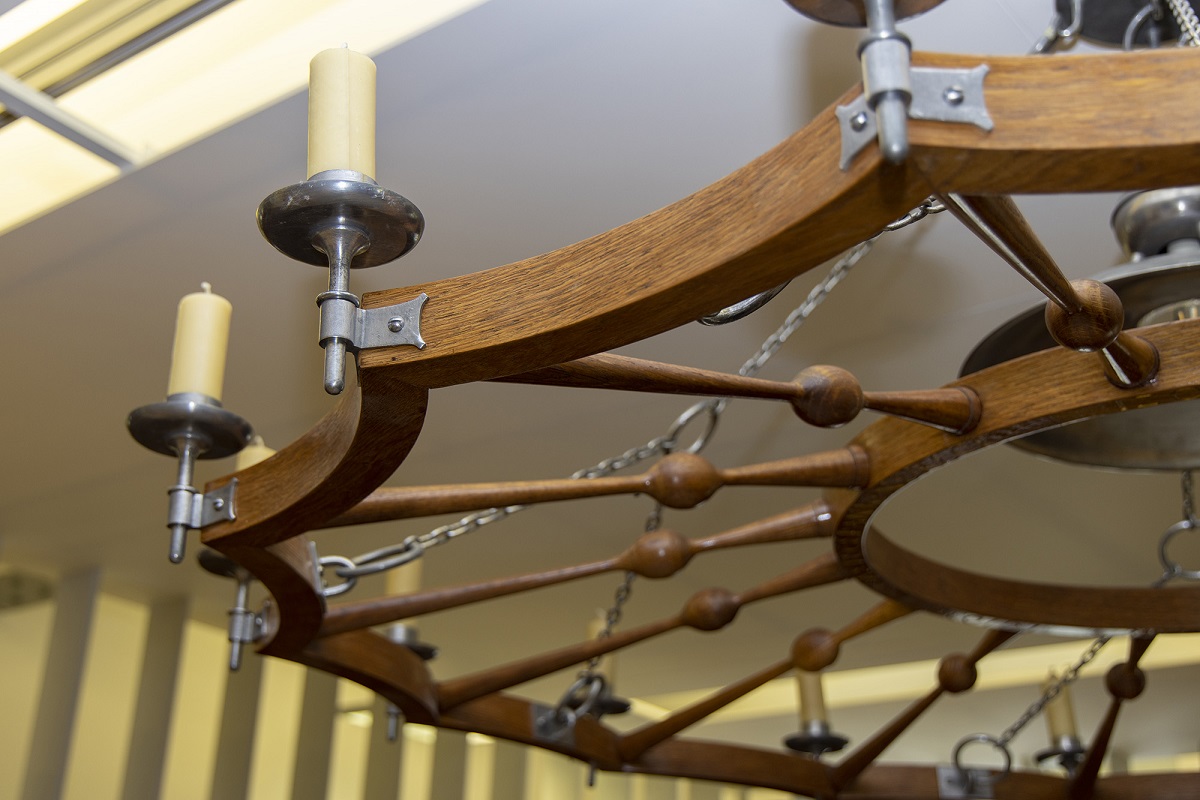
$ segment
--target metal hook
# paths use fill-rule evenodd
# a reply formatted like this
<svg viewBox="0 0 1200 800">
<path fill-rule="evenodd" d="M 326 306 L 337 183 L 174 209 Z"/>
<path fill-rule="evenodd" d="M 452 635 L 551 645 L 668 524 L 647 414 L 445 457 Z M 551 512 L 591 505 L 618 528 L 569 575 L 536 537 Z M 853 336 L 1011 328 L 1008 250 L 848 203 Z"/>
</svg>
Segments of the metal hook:
<svg viewBox="0 0 1200 800">
<path fill-rule="evenodd" d="M 325 597 L 333 597 L 349 591 L 357 584 L 357 576 L 342 576 L 340 570 L 335 570 L 335 574 L 345 578 L 343 583 L 331 585 L 324 585 L 322 590 Z M 327 565 L 337 565 L 351 570 L 355 565 L 352 560 L 341 556 L 322 556 L 318 562 L 323 577 Z"/>
</svg>

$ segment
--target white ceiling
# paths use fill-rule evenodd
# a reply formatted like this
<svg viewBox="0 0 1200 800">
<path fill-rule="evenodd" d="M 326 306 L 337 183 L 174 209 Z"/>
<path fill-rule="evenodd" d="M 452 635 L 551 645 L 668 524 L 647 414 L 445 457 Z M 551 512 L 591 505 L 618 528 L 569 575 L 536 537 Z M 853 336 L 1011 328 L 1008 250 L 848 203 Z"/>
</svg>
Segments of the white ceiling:
<svg viewBox="0 0 1200 800">
<path fill-rule="evenodd" d="M 0 330 L 7 345 L 0 431 L 0 556 L 7 562 L 56 573 L 96 563 L 104 567 L 106 590 L 141 600 L 185 590 L 202 618 L 221 621 L 232 589 L 193 565 L 168 565 L 163 518 L 173 464 L 138 447 L 123 429 L 128 410 L 163 398 L 176 301 L 205 279 L 235 304 L 225 401 L 277 448 L 302 433 L 325 411 L 313 297 L 324 288 L 324 272 L 288 261 L 260 239 L 252 215 L 262 197 L 304 177 L 306 97 L 297 95 L 0 238 Z M 403 261 L 352 275 L 359 293 L 484 269 L 567 244 L 658 208 L 724 175 L 783 139 L 856 80 L 855 31 L 821 28 L 777 0 L 496 0 L 379 57 L 378 179 L 419 205 L 428 223 L 422 244 Z M 1144 583 L 1155 578 L 1157 535 L 1179 517 L 1175 476 L 1128 476 L 1059 466 L 1007 451 L 984 454 L 927 481 L 885 511 L 889 531 L 924 551 L 973 568 L 1059 580 Z M 927 388 L 951 380 L 975 340 L 1037 299 L 1034 291 L 946 216 L 885 238 L 762 374 L 784 380 L 813 362 L 850 368 L 868 389 Z M 422 438 L 395 480 L 410 483 L 562 476 L 658 436 L 689 401 L 484 384 L 436 391 Z M 753 606 L 722 634 L 677 633 L 622 657 L 620 691 L 639 696 L 718 685 L 782 657 L 796 634 L 814 625 L 837 627 L 870 606 L 874 598 L 857 586 L 840 586 Z M 534 510 L 428 554 L 424 572 L 429 583 L 447 583 L 612 555 L 639 534 L 648 505 L 639 499 L 615 499 Z M 567 588 L 435 616 L 422 623 L 424 637 L 443 648 L 435 669 L 446 676 L 577 638 L 594 610 L 607 605 L 620 578 L 608 575 Z M 951 1 L 904 27 L 920 50 L 1023 53 L 1046 26 L 1049 0 Z M 748 586 L 822 550 L 818 542 L 702 557 L 673 582 L 637 584 L 626 617 L 633 623 L 676 612 L 686 596 L 707 585 Z M 1121 260 L 1107 225 L 1113 197 L 1020 199 L 1035 227 L 1072 277 L 1090 275 Z M 804 276 L 759 314 L 722 330 L 690 326 L 629 350 L 644 356 L 733 372 L 816 281 Z M 747 400 L 733 405 L 708 454 L 720 466 L 783 457 L 843 443 L 850 433 L 809 430 L 782 409 Z M 979 633 L 935 618 L 905 620 L 847 647 L 838 669 L 936 657 L 972 642 Z M 805 492 L 732 488 L 696 512 L 668 512 L 666 524 L 691 537 L 805 502 Z M 914 757 L 944 757 L 965 728 L 1001 731 L 1034 696 L 1029 687 L 987 694 L 999 716 L 953 714 L 900 750 Z M 1171 694 L 1150 692 L 1165 723 L 1117 742 L 1132 750 L 1195 749 L 1196 723 L 1169 710 Z M 318 534 L 321 553 L 351 555 L 423 530 L 411 523 Z M 795 727 L 792 709 L 774 717 L 712 729 L 770 745 Z M 893 709 L 857 710 L 834 723 L 858 738 Z M 1099 686 L 1088 688 L 1081 717 L 1094 721 L 1102 702 Z M 552 696 L 570 681 L 558 675 L 536 690 Z"/>
</svg>

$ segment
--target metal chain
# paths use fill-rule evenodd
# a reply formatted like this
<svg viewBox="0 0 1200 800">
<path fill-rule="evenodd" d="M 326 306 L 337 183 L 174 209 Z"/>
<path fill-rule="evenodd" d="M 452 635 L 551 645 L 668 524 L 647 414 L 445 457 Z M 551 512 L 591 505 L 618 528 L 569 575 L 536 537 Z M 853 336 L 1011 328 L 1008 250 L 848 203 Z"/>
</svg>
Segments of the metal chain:
<svg viewBox="0 0 1200 800">
<path fill-rule="evenodd" d="M 1089 663 L 1110 640 L 1111 636 L 1101 636 L 1094 640 L 1075 663 L 1060 676 L 1054 679 L 1039 698 L 1027 708 L 1023 714 L 998 737 L 997 742 L 1004 747 L 1065 688 L 1076 680 L 1082 667 Z"/>
<path fill-rule="evenodd" d="M 1179 46 L 1200 46 L 1200 19 L 1197 15 L 1189 0 L 1166 0 L 1181 32 Z"/>
<path fill-rule="evenodd" d="M 352 559 L 336 556 L 322 557 L 319 562 L 336 566 L 335 574 L 346 582 L 326 588 L 326 594 L 347 592 L 359 577 L 389 570 L 421 557 L 426 549 L 442 544 L 508 517 L 528 507 L 520 504 L 481 510 L 420 535 L 408 537 L 400 543 L 366 553 Z M 757 373 L 808 318 L 845 276 L 873 247 L 879 236 L 900 230 L 944 210 L 944 206 L 934 197 L 930 197 L 900 218 L 887 225 L 875 236 L 849 249 L 834 263 L 826 277 L 811 290 L 803 302 L 788 315 L 780 326 L 738 370 L 739 376 L 750 377 Z M 717 420 L 728 405 L 728 398 L 710 398 L 694 404 L 677 417 L 666 434 L 571 474 L 573 479 L 589 479 L 607 476 L 651 458 L 677 451 L 679 434 L 694 420 L 704 416 L 706 423 L 705 431 L 685 449 L 693 454 L 704 448 L 715 429 Z"/>
</svg>

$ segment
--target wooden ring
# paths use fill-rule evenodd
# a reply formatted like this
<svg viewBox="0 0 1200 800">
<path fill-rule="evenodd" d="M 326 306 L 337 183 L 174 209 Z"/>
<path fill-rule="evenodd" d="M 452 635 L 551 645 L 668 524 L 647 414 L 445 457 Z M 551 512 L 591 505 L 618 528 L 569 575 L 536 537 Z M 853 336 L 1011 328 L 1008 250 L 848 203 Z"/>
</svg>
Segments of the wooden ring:
<svg viewBox="0 0 1200 800">
<path fill-rule="evenodd" d="M 883 419 L 866 429 L 854 442 L 868 451 L 872 470 L 868 488 L 858 493 L 846 490 L 826 494 L 832 507 L 843 509 L 834 541 L 840 562 L 870 588 L 903 603 L 983 626 L 1025 630 L 1126 631 L 1149 628 L 1165 633 L 1200 631 L 1200 587 L 1160 588 L 1082 587 L 1000 579 L 951 567 L 910 552 L 869 525 L 882 503 L 919 477 L 962 456 L 1017 437 L 1076 420 L 1138 406 L 1161 405 L 1200 396 L 1200 366 L 1193 357 L 1200 345 L 1200 322 L 1187 321 L 1138 330 L 1162 350 L 1164 369 L 1159 381 L 1134 391 L 1114 388 L 1090 359 L 1062 349 L 1052 349 L 1009 361 L 974 374 L 957 383 L 974 389 L 983 400 L 983 417 L 969 436 L 951 437 L 903 420 Z"/>
</svg>

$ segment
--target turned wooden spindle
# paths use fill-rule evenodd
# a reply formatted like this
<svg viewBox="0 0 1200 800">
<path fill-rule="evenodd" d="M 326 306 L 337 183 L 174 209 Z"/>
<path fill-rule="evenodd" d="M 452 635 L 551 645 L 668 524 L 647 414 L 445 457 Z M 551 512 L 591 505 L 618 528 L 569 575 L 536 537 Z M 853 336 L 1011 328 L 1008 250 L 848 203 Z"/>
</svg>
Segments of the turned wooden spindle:
<svg viewBox="0 0 1200 800">
<path fill-rule="evenodd" d="M 810 629 L 796 638 L 793 647 L 793 662 L 798 669 L 810 672 L 819 672 L 829 667 L 835 662 L 842 644 L 851 639 L 911 613 L 912 609 L 894 600 L 888 599 L 876 605 L 836 632 L 821 628 Z"/>
<path fill-rule="evenodd" d="M 1130 655 L 1127 661 L 1113 665 L 1106 676 L 1106 687 L 1113 699 L 1100 726 L 1093 738 L 1085 758 L 1070 783 L 1069 796 L 1074 800 L 1083 800 L 1092 797 L 1102 761 L 1107 751 L 1122 703 L 1137 698 L 1145 688 L 1145 674 L 1137 665 L 1153 640 L 1153 636 L 1136 636 L 1130 640 Z"/>
<path fill-rule="evenodd" d="M 945 195 L 940 198 L 956 217 L 1050 300 L 1046 308 L 1046 324 L 1051 335 L 1063 346 L 1082 352 L 1101 353 L 1107 378 L 1115 385 L 1126 388 L 1141 386 L 1153 379 L 1159 369 L 1159 356 L 1154 347 L 1143 339 L 1124 331 L 1124 312 L 1120 300 L 1110 288 L 1095 281 L 1071 281 L 1067 279 L 1012 200 L 1006 196 Z"/>
<path fill-rule="evenodd" d="M 324 637 L 550 586 L 610 571 L 631 571 L 648 578 L 666 578 L 679 571 L 696 555 L 707 551 L 783 541 L 830 536 L 837 525 L 825 501 L 815 501 L 802 507 L 704 538 L 692 540 L 666 528 L 647 532 L 621 554 L 605 560 L 463 585 L 426 590 L 416 593 L 404 593 L 334 606 L 326 611 L 319 635 Z"/>
<path fill-rule="evenodd" d="M 969 389 L 959 388 L 895 392 L 864 392 L 852 374 L 838 367 L 816 366 L 803 370 L 793 382 L 778 382 L 609 354 L 599 354 L 547 368 L 498 379 L 502 382 L 721 397 L 772 399 L 790 402 L 796 415 L 810 424 L 821 427 L 837 427 L 850 422 L 865 408 L 961 434 L 969 432 L 978 421 L 980 410 L 978 397 Z"/>
<path fill-rule="evenodd" d="M 955 654 L 947 656 L 939 663 L 937 686 L 928 694 L 917 701 L 847 756 L 833 769 L 832 784 L 840 790 L 849 785 L 939 698 L 945 692 L 957 693 L 972 688 L 977 678 L 977 662 L 1015 634 L 1011 631 L 989 630 L 973 650 L 966 654 Z"/>
<path fill-rule="evenodd" d="M 678 615 L 615 634 L 603 639 L 587 641 L 441 683 L 437 690 L 440 710 L 446 711 L 474 699 L 494 693 L 682 627 L 708 632 L 718 630 L 731 622 L 742 607 L 755 601 L 843 580 L 849 576 L 831 552 L 814 559 L 778 577 L 740 594 L 735 594 L 723 588 L 709 588 L 693 594 Z"/>
<path fill-rule="evenodd" d="M 548 480 L 418 487 L 388 487 L 377 489 L 356 506 L 317 527 L 327 528 L 516 505 L 523 505 L 624 494 L 646 494 L 666 506 L 681 509 L 695 507 L 726 485 L 849 487 L 865 486 L 869 476 L 869 465 L 864 449 L 854 445 L 845 448 L 759 464 L 720 470 L 700 455 L 685 452 L 669 454 L 642 475 L 600 477 L 586 480 L 569 478 Z"/>
<path fill-rule="evenodd" d="M 621 737 L 617 746 L 621 756 L 626 761 L 635 761 L 650 748 L 685 730 L 760 687 L 790 671 L 793 665 L 791 659 L 784 659 L 739 681 L 729 685 L 707 697 L 673 713 L 664 719 L 635 730 Z"/>
</svg>

